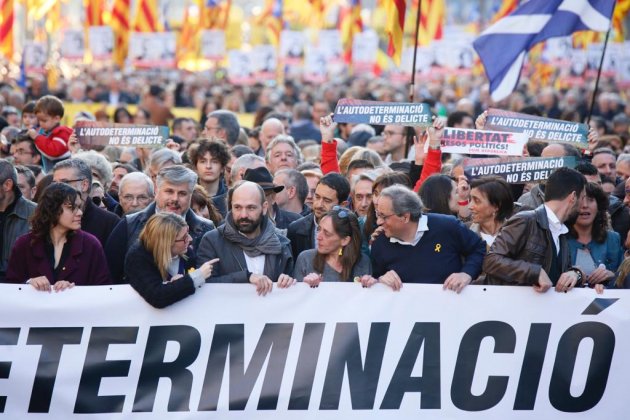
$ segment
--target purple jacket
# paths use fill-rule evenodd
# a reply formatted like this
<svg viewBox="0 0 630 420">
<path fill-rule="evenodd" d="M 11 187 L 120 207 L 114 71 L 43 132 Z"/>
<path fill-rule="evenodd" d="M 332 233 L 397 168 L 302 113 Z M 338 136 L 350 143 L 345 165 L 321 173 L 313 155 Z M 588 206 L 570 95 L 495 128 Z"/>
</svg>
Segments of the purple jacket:
<svg viewBox="0 0 630 420">
<path fill-rule="evenodd" d="M 69 240 L 70 250 L 63 267 L 59 280 L 66 280 L 77 285 L 93 285 L 112 284 L 103 249 L 98 239 L 92 235 L 79 229 Z M 37 239 L 32 243 L 34 238 L 30 232 L 17 239 L 10 255 L 6 278 L 6 283 L 25 283 L 28 279 L 44 275 L 52 282 L 53 276 L 53 267 L 46 253 L 43 241 Z"/>
</svg>

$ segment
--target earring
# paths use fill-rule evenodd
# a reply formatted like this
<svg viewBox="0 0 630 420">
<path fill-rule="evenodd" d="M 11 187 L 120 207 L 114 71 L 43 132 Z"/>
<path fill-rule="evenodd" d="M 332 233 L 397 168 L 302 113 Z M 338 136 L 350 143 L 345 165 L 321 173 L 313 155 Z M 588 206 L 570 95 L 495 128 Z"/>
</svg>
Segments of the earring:
<svg viewBox="0 0 630 420">
<path fill-rule="evenodd" d="M 343 254 L 343 247 L 340 247 L 338 252 L 338 256 L 342 256 Z"/>
</svg>

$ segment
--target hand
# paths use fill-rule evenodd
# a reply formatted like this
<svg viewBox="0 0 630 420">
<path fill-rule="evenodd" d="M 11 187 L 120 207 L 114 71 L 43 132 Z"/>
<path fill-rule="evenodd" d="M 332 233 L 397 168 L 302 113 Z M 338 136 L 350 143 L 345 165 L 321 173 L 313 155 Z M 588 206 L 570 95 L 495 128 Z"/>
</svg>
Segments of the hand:
<svg viewBox="0 0 630 420">
<path fill-rule="evenodd" d="M 567 292 L 571 290 L 575 285 L 577 281 L 579 275 L 574 271 L 568 271 L 561 274 L 560 278 L 559 278 L 555 288 L 556 292 Z"/>
<path fill-rule="evenodd" d="M 318 286 L 322 280 L 322 276 L 320 274 L 316 273 L 311 273 L 304 277 L 303 282 L 307 284 L 312 288 L 314 288 L 318 287 Z"/>
<path fill-rule="evenodd" d="M 537 284 L 533 285 L 533 287 L 535 291 L 540 293 L 544 293 L 552 287 L 552 283 L 544 269 L 541 269 L 540 272 Z"/>
<path fill-rule="evenodd" d="M 336 126 L 336 123 L 334 123 L 332 118 L 334 114 L 331 113 L 327 116 L 320 118 L 320 130 L 322 137 L 322 142 L 328 143 L 332 143 L 334 140 L 334 134 Z"/>
<path fill-rule="evenodd" d="M 379 282 L 380 282 L 390 287 L 395 291 L 399 291 L 402 286 L 402 281 L 398 275 L 394 270 L 390 270 L 379 278 Z"/>
<path fill-rule="evenodd" d="M 434 149 L 438 149 L 441 145 L 442 138 L 445 124 L 443 118 L 435 118 L 433 122 L 433 126 L 428 128 L 427 131 L 429 139 L 430 147 Z"/>
<path fill-rule="evenodd" d="M 40 291 L 45 291 L 49 292 L 51 291 L 51 287 L 50 283 L 46 277 L 44 276 L 40 276 L 38 277 L 29 279 L 28 282 L 30 284 L 37 290 Z"/>
<path fill-rule="evenodd" d="M 273 283 L 266 275 L 250 274 L 249 282 L 256 286 L 256 291 L 259 296 L 264 296 L 268 293 L 272 291 Z"/>
<path fill-rule="evenodd" d="M 463 175 L 458 177 L 457 189 L 456 190 L 458 198 L 458 201 L 469 201 L 470 195 L 470 185 L 466 177 L 466 176 Z"/>
<path fill-rule="evenodd" d="M 58 280 L 52 287 L 55 292 L 59 292 L 74 287 L 75 283 L 64 280 Z"/>
<path fill-rule="evenodd" d="M 449 289 L 459 294 L 463 289 L 466 286 L 472 281 L 472 277 L 466 273 L 461 272 L 459 273 L 454 273 L 449 276 L 444 283 L 443 290 Z"/>
<path fill-rule="evenodd" d="M 605 289 L 604 285 L 600 284 L 596 284 L 594 288 L 596 292 L 596 294 L 603 294 L 603 293 Z"/>
<path fill-rule="evenodd" d="M 481 130 L 484 129 L 487 118 L 488 112 L 487 110 L 478 116 L 475 122 L 475 126 L 477 130 Z"/>
<path fill-rule="evenodd" d="M 181 148 L 180 144 L 176 142 L 171 139 L 168 139 L 166 145 L 165 143 L 165 147 L 176 152 L 179 152 Z"/>
<path fill-rule="evenodd" d="M 172 276 L 170 280 L 169 281 L 169 282 L 173 282 L 178 280 L 184 277 L 182 274 L 175 274 L 177 275 Z"/>
<path fill-rule="evenodd" d="M 378 226 L 373 232 L 370 237 L 370 242 L 369 240 L 370 245 L 379 235 L 381 235 L 384 230 L 384 227 L 382 226 Z"/>
<path fill-rule="evenodd" d="M 378 283 L 378 280 L 370 275 L 363 275 L 359 280 L 363 287 L 365 288 L 369 288 L 373 286 L 374 284 Z"/>
<path fill-rule="evenodd" d="M 34 140 L 37 137 L 38 133 L 35 129 L 31 128 L 29 129 L 28 129 L 27 133 L 30 138 Z"/>
<path fill-rule="evenodd" d="M 612 277 L 614 277 L 614 273 L 606 269 L 604 265 L 602 264 L 589 275 L 587 279 L 590 284 L 597 284 L 606 282 Z"/>
<path fill-rule="evenodd" d="M 425 151 L 425 146 L 428 139 L 428 135 L 426 132 L 420 137 L 420 141 L 417 136 L 413 137 L 414 144 L 415 158 L 415 164 L 419 166 L 423 165 L 426 156 Z"/>
<path fill-rule="evenodd" d="M 211 276 L 213 268 L 213 265 L 219 261 L 220 260 L 219 258 L 215 258 L 215 259 L 210 260 L 201 265 L 198 269 L 202 272 L 204 279 L 206 279 Z"/>
<path fill-rule="evenodd" d="M 277 283 L 277 287 L 280 288 L 287 288 L 293 286 L 296 282 L 296 280 L 290 276 L 286 274 L 281 274 L 278 278 Z"/>
<path fill-rule="evenodd" d="M 69 138 L 68 143 L 68 148 L 71 153 L 71 154 L 75 154 L 79 152 L 80 150 L 80 144 L 79 142 L 75 131 L 73 131 Z"/>
</svg>

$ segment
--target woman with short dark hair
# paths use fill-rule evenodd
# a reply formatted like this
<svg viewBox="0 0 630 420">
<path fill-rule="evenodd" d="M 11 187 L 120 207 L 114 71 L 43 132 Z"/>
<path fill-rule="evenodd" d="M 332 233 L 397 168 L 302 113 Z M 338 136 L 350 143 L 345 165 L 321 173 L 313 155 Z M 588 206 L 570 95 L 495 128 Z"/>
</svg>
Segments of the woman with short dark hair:
<svg viewBox="0 0 630 420">
<path fill-rule="evenodd" d="M 479 235 L 486 243 L 489 248 L 493 243 L 499 231 L 507 219 L 512 215 L 514 207 L 513 198 L 509 184 L 501 178 L 489 176 L 473 180 L 471 184 L 471 198 L 470 207 L 473 224 L 469 228 Z"/>
<path fill-rule="evenodd" d="M 103 249 L 97 238 L 81 230 L 81 221 L 83 213 L 81 195 L 77 190 L 63 183 L 53 183 L 43 191 L 31 219 L 32 227 L 31 231 L 17 239 L 10 256 L 6 279 L 10 283 L 28 283 L 40 291 L 60 291 L 78 285 L 89 285 L 112 284 Z"/>
<path fill-rule="evenodd" d="M 457 195 L 457 184 L 455 180 L 447 175 L 435 174 L 427 178 L 422 185 L 419 192 L 424 208 L 427 213 L 432 213 L 450 215 L 457 215 L 459 211 L 459 207 Z"/>
</svg>

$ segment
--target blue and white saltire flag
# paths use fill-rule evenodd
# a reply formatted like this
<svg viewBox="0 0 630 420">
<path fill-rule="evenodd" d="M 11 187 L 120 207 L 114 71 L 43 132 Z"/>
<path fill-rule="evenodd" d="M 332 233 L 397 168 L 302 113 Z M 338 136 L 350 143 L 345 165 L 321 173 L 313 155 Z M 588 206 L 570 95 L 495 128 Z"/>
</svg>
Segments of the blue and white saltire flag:
<svg viewBox="0 0 630 420">
<path fill-rule="evenodd" d="M 473 45 L 483 64 L 490 83 L 490 90 L 493 100 L 498 101 L 508 96 L 517 85 L 526 53 L 535 45 L 550 38 L 567 36 L 577 31 L 588 30 L 603 32 L 609 30 L 615 0 L 529 0 L 521 5 L 509 15 L 499 20 L 487 29 L 474 41 Z"/>
</svg>

